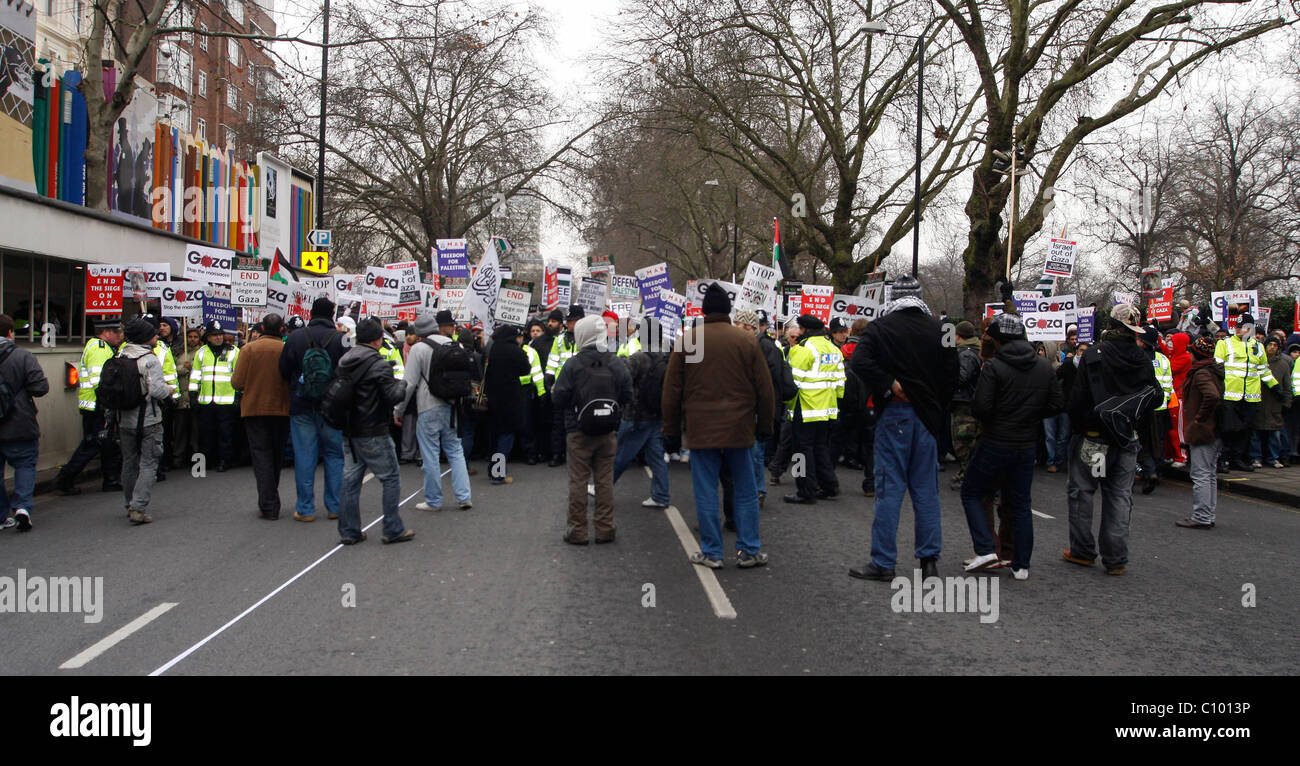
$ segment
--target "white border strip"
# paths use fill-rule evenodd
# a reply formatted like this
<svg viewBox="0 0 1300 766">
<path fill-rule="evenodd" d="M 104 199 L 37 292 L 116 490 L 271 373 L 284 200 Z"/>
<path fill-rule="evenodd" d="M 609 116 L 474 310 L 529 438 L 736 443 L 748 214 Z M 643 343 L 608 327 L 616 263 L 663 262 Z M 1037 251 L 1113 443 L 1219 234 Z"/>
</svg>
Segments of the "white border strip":
<svg viewBox="0 0 1300 766">
<path fill-rule="evenodd" d="M 713 570 L 703 566 L 691 564 L 711 604 L 716 616 L 722 619 L 737 619 L 737 614 L 725 592 L 719 583 Z M 677 508 L 671 505 L 664 511 L 688 556 L 701 550 Z"/>
</svg>

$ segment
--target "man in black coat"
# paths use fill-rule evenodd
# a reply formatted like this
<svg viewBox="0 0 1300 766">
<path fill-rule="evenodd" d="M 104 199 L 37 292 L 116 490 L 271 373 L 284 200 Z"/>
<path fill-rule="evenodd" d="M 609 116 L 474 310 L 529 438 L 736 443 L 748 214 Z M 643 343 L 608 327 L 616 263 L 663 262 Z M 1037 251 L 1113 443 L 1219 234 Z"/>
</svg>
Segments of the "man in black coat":
<svg viewBox="0 0 1300 766">
<path fill-rule="evenodd" d="M 897 558 L 897 530 L 904 493 L 909 493 L 915 514 L 916 552 L 923 577 L 937 576 L 937 560 L 942 547 L 938 490 L 938 440 L 945 423 L 944 411 L 951 400 L 958 374 L 956 345 L 945 345 L 945 333 L 921 297 L 922 286 L 915 278 L 903 276 L 893 283 L 891 302 L 884 307 L 879 318 L 868 325 L 848 367 L 861 379 L 873 399 L 877 415 L 874 445 L 875 475 L 875 499 L 871 559 L 863 567 L 850 570 L 851 577 L 892 582 Z"/>
<path fill-rule="evenodd" d="M 971 402 L 971 412 L 981 425 L 976 448 L 965 473 L 961 495 L 976 555 L 965 570 L 974 571 L 998 565 L 999 558 L 984 506 L 985 495 L 992 489 L 1002 489 L 1002 501 L 1011 511 L 1015 532 L 1015 546 L 1011 565 L 1014 579 L 1027 579 L 1033 540 L 1031 490 L 1038 440 L 1038 426 L 1042 419 L 1060 411 L 1064 405 L 1060 385 L 1047 358 L 1039 356 L 1027 340 L 1023 321 L 1016 315 L 1002 314 L 987 329 L 997 348 L 994 358 L 981 367 Z"/>
<path fill-rule="evenodd" d="M 506 462 L 513 448 L 516 433 L 524 426 L 523 419 L 529 415 L 521 379 L 529 379 L 531 367 L 520 345 L 520 330 L 514 325 L 503 325 L 495 329 L 488 351 L 484 385 L 488 401 L 490 426 L 495 440 L 495 449 L 490 466 L 491 484 L 498 485 L 512 483 L 513 479 L 507 475 Z"/>
<path fill-rule="evenodd" d="M 324 498 L 328 519 L 338 519 L 340 484 L 344 466 L 341 433 L 324 422 L 319 410 L 319 400 L 305 397 L 301 383 L 303 357 L 312 346 L 325 348 L 336 370 L 344 354 L 343 335 L 335 329 L 333 302 L 322 296 L 314 302 L 311 310 L 312 318 L 308 325 L 292 332 L 286 341 L 279 360 L 280 374 L 290 383 L 290 430 L 293 453 L 297 499 L 294 518 L 299 521 L 310 522 L 315 520 L 314 482 L 318 455 L 324 453 Z"/>
<path fill-rule="evenodd" d="M 340 499 L 338 528 L 342 544 L 351 545 L 367 539 L 361 525 L 359 505 L 361 487 L 365 471 L 371 471 L 382 488 L 383 530 L 384 544 L 408 541 L 414 537 L 414 531 L 405 528 L 398 511 L 400 499 L 400 478 L 396 449 L 387 429 L 393 421 L 394 407 L 405 400 L 406 385 L 393 376 L 392 362 L 380 356 L 378 350 L 383 341 L 383 329 L 378 319 L 368 317 L 357 324 L 356 345 L 344 355 L 338 367 L 338 375 L 352 377 L 354 392 L 350 415 L 343 440 L 345 460 Z"/>
<path fill-rule="evenodd" d="M 32 529 L 31 515 L 35 485 L 40 432 L 34 398 L 43 396 L 49 392 L 49 384 L 34 355 L 14 343 L 13 318 L 0 313 L 0 379 L 12 394 L 12 400 L 8 403 L 12 411 L 0 420 L 0 477 L 6 463 L 14 467 L 14 491 L 12 497 L 5 494 L 4 483 L 0 480 L 0 528 L 16 527 L 20 532 Z"/>
</svg>

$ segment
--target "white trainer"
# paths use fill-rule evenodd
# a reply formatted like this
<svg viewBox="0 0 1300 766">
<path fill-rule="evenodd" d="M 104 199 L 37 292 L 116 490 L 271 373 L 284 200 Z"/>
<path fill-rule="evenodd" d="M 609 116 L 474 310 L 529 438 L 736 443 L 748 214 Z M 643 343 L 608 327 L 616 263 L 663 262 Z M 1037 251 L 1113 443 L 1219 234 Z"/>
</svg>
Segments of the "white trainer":
<svg viewBox="0 0 1300 766">
<path fill-rule="evenodd" d="M 1026 567 L 1026 569 L 1013 569 L 1012 572 L 1014 579 L 1019 580 L 1027 580 L 1029 577 L 1029 571 Z"/>
<path fill-rule="evenodd" d="M 425 502 L 420 502 L 414 507 L 418 510 L 423 511 L 433 512 L 440 511 L 441 507 L 436 508 L 429 505 Z"/>
<path fill-rule="evenodd" d="M 668 507 L 667 505 L 659 502 L 650 497 L 642 501 L 641 506 L 646 508 L 663 509 Z"/>
<path fill-rule="evenodd" d="M 969 562 L 965 567 L 966 572 L 982 570 L 999 561 L 999 557 L 995 552 L 990 554 L 978 555 Z"/>
</svg>

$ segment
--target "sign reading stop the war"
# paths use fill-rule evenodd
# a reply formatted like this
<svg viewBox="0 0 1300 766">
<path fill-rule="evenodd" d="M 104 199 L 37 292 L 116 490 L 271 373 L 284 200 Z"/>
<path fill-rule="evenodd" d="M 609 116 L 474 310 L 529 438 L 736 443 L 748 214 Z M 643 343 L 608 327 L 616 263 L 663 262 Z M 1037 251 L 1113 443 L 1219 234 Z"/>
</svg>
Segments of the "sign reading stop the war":
<svg viewBox="0 0 1300 766">
<path fill-rule="evenodd" d="M 203 322 L 203 301 L 207 284 L 190 281 L 170 280 L 161 286 L 161 312 L 163 316 L 197 322 Z"/>
<path fill-rule="evenodd" d="M 493 312 L 493 317 L 498 323 L 512 325 L 523 326 L 527 321 L 533 287 L 533 283 L 528 281 L 510 279 L 503 280 L 499 288 L 497 299 Z"/>
<path fill-rule="evenodd" d="M 362 294 L 365 301 L 392 304 L 396 304 L 401 294 L 400 275 L 384 266 L 367 266 L 364 281 L 362 288 Z"/>
<path fill-rule="evenodd" d="M 1044 268 L 1043 274 L 1060 277 L 1071 277 L 1077 254 L 1077 242 L 1060 239 L 1051 239 Z"/>
<path fill-rule="evenodd" d="M 85 308 L 83 313 L 90 315 L 120 314 L 122 311 L 123 267 L 118 265 L 89 264 L 86 269 Z"/>
<path fill-rule="evenodd" d="M 810 315 L 818 318 L 824 323 L 829 323 L 830 319 L 833 297 L 833 287 L 828 285 L 812 285 L 806 284 L 802 286 L 800 311 L 801 315 Z"/>
</svg>

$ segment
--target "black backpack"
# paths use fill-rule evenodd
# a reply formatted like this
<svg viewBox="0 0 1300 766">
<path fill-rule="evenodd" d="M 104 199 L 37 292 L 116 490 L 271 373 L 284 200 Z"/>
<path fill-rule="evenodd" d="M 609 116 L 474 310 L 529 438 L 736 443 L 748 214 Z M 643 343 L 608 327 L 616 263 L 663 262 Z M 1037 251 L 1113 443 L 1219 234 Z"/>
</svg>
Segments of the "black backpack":
<svg viewBox="0 0 1300 766">
<path fill-rule="evenodd" d="M 1086 352 L 1087 383 L 1093 397 L 1093 413 L 1101 423 L 1101 434 L 1104 441 L 1112 446 L 1127 447 L 1139 439 L 1138 424 L 1145 417 L 1163 400 L 1163 392 L 1159 387 L 1146 386 L 1134 392 L 1122 394 L 1109 395 L 1104 386 L 1101 365 L 1102 346 L 1098 346 Z"/>
<path fill-rule="evenodd" d="M 139 408 L 146 402 L 142 384 L 143 375 L 139 368 L 139 358 L 131 359 L 118 355 L 104 362 L 96 392 L 96 401 L 106 409 L 120 412 Z"/>
<path fill-rule="evenodd" d="M 614 372 L 609 360 L 600 355 L 593 355 L 593 360 L 584 368 L 575 392 L 574 405 L 579 429 L 585 434 L 594 436 L 608 434 L 618 429 L 622 419 L 622 409 L 617 400 L 618 388 Z"/>
<path fill-rule="evenodd" d="M 4 420 L 15 410 L 16 398 L 16 393 L 9 386 L 6 380 L 0 379 L 0 420 Z M 16 348 L 16 344 L 8 344 L 6 348 L 0 355 L 0 366 L 6 361 Z"/>
<path fill-rule="evenodd" d="M 470 396 L 473 392 L 472 382 L 475 378 L 477 370 L 469 352 L 458 342 L 438 343 L 426 338 L 423 342 L 431 347 L 431 356 L 426 380 L 430 393 L 440 399 L 450 402 Z"/>
<path fill-rule="evenodd" d="M 637 408 L 641 420 L 655 420 L 662 418 L 662 392 L 668 366 L 669 357 L 667 353 L 650 355 L 650 363 L 637 382 Z"/>
<path fill-rule="evenodd" d="M 329 382 L 320 398 L 320 412 L 326 424 L 335 429 L 346 432 L 350 424 L 356 403 L 357 382 L 365 377 L 376 362 L 372 362 L 358 372 L 351 374 L 345 373 L 341 370 L 337 371 Z M 382 357 L 377 358 L 382 361 Z"/>
</svg>

